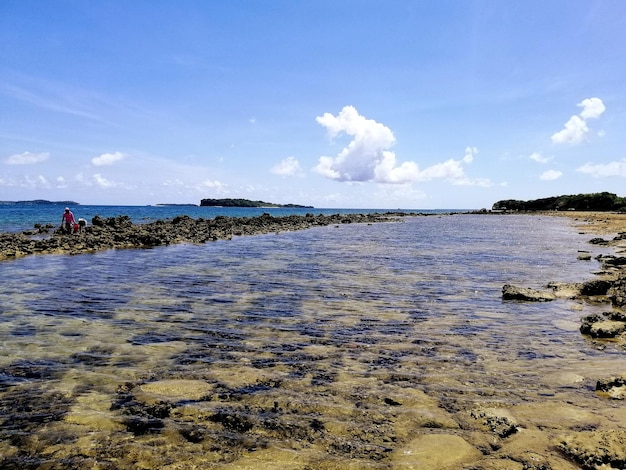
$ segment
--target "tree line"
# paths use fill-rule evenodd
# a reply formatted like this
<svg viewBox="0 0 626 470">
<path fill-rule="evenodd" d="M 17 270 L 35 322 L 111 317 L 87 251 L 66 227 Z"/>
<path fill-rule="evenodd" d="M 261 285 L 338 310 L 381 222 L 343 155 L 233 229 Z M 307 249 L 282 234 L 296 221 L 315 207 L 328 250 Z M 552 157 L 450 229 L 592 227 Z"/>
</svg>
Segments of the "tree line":
<svg viewBox="0 0 626 470">
<path fill-rule="evenodd" d="M 510 199 L 498 201 L 493 205 L 492 210 L 525 211 L 563 211 L 567 210 L 578 211 L 615 211 L 626 212 L 626 198 L 617 196 L 616 194 L 607 192 L 556 196 L 526 201 Z"/>
</svg>

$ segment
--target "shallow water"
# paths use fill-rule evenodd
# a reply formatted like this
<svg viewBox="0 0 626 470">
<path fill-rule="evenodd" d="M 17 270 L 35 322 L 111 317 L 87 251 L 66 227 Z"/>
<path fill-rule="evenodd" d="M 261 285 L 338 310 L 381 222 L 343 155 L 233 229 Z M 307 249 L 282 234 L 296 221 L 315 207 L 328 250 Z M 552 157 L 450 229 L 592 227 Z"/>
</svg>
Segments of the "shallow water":
<svg viewBox="0 0 626 470">
<path fill-rule="evenodd" d="M 597 250 L 563 218 L 459 215 L 408 218 L 400 223 L 341 226 L 242 238 L 200 245 L 182 245 L 145 250 L 114 250 L 91 255 L 30 257 L 0 264 L 0 452 L 3 468 L 265 468 L 270 461 L 282 468 L 392 468 L 406 452 L 402 450 L 416 435 L 450 432 L 480 448 L 480 438 L 464 434 L 467 411 L 479 406 L 514 408 L 534 426 L 559 430 L 586 425 L 575 420 L 545 415 L 545 406 L 575 406 L 578 411 L 615 420 L 613 406 L 599 399 L 592 390 L 597 378 L 624 368 L 624 351 L 597 347 L 577 331 L 581 316 L 604 307 L 565 300 L 538 304 L 501 301 L 501 287 L 509 283 L 537 288 L 550 281 L 572 282 L 590 279 L 598 263 L 577 261 L 578 250 Z"/>
</svg>

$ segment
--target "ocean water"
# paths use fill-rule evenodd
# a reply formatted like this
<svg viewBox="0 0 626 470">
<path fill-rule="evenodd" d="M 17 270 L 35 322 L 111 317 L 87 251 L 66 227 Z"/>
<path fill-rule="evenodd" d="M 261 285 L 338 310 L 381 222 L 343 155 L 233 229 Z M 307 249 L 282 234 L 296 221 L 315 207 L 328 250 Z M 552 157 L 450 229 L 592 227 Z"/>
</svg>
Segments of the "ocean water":
<svg viewBox="0 0 626 470">
<path fill-rule="evenodd" d="M 599 264 L 576 260 L 579 250 L 599 251 L 564 218 L 460 214 L 410 217 L 398 222 L 367 225 L 353 224 L 247 237 L 198 245 L 180 245 L 141 250 L 114 250 L 79 256 L 34 256 L 0 263 L 0 468 L 238 468 L 402 468 L 408 457 L 420 461 L 411 444 L 417 436 L 460 437 L 477 450 L 499 439 L 488 429 L 474 428 L 471 411 L 483 407 L 509 409 L 525 427 L 539 430 L 550 440 L 564 430 L 616 421 L 614 405 L 599 399 L 592 390 L 597 378 L 624 367 L 623 351 L 597 347 L 578 332 L 581 317 L 604 307 L 568 300 L 534 304 L 501 301 L 501 288 L 508 283 L 538 288 L 549 281 L 571 282 L 591 279 Z M 454 456 L 455 448 L 446 448 L 444 454 Z"/>
</svg>

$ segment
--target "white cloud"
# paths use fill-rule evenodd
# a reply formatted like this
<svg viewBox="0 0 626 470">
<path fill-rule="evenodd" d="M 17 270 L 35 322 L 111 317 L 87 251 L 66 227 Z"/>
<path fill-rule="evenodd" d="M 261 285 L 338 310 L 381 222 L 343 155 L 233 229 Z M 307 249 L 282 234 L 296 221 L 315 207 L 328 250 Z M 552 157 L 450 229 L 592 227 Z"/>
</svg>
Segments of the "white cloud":
<svg viewBox="0 0 626 470">
<path fill-rule="evenodd" d="M 216 180 L 206 180 L 202 182 L 198 185 L 204 188 L 222 188 L 226 185 Z"/>
<path fill-rule="evenodd" d="M 449 159 L 445 162 L 433 165 L 420 172 L 418 179 L 420 181 L 426 181 L 434 179 L 459 179 L 464 177 L 464 171 L 460 160 Z"/>
<path fill-rule="evenodd" d="M 578 168 L 576 171 L 588 174 L 595 178 L 617 176 L 626 177 L 626 159 L 610 162 L 606 164 L 594 164 L 588 163 Z"/>
<path fill-rule="evenodd" d="M 547 170 L 540 175 L 540 180 L 546 181 L 550 181 L 555 180 L 561 177 L 562 176 L 562 172 L 557 170 Z"/>
<path fill-rule="evenodd" d="M 62 176 L 60 176 L 56 178 L 56 188 L 59 189 L 64 189 L 68 187 L 68 186 L 64 177 Z"/>
<path fill-rule="evenodd" d="M 290 176 L 294 175 L 301 174 L 302 170 L 298 161 L 295 157 L 291 156 L 284 159 L 278 164 L 271 168 L 271 172 L 278 175 L 285 176 Z"/>
<path fill-rule="evenodd" d="M 228 185 L 216 180 L 211 180 L 207 179 L 196 185 L 195 188 L 198 192 L 204 193 L 209 189 L 213 195 L 224 195 L 228 194 Z"/>
<path fill-rule="evenodd" d="M 175 179 L 171 179 L 165 180 L 162 184 L 163 186 L 170 187 L 180 187 L 184 186 L 184 182 L 177 178 Z"/>
<path fill-rule="evenodd" d="M 110 181 L 105 178 L 100 174 L 95 174 L 94 173 L 93 178 L 97 185 L 103 188 L 109 188 L 118 186 L 114 182 Z"/>
<path fill-rule="evenodd" d="M 470 164 L 478 152 L 477 147 L 466 147 L 464 157 L 460 160 L 451 159 L 434 165 L 423 170 L 413 161 L 398 163 L 395 154 L 390 149 L 395 143 L 395 138 L 391 130 L 384 125 L 360 115 L 353 106 L 345 106 L 337 116 L 328 113 L 316 118 L 317 122 L 327 129 L 328 134 L 332 138 L 344 133 L 353 138 L 349 143 L 336 157 L 324 156 L 320 157 L 314 171 L 330 179 L 351 182 L 372 182 L 390 184 L 403 184 L 427 181 L 434 179 L 447 179 L 456 184 L 491 185 L 487 180 L 471 180 L 464 175 L 463 164 Z"/>
<path fill-rule="evenodd" d="M 531 159 L 539 163 L 545 164 L 552 160 L 552 157 L 546 157 L 536 152 L 534 152 L 528 157 Z"/>
<path fill-rule="evenodd" d="M 576 105 L 584 109 L 577 115 L 573 115 L 565 124 L 563 129 L 551 136 L 551 140 L 555 143 L 559 144 L 564 143 L 568 143 L 575 144 L 581 142 L 589 132 L 587 124 L 587 119 L 596 119 L 604 112 L 606 108 L 601 99 L 595 97 L 585 99 Z"/>
<path fill-rule="evenodd" d="M 554 143 L 580 143 L 589 131 L 585 121 L 577 115 L 573 115 L 565 124 L 564 129 L 552 135 L 551 138 Z"/>
<path fill-rule="evenodd" d="M 23 152 L 25 153 L 10 155 L 5 161 L 6 164 L 13 165 L 27 165 L 39 163 L 44 161 L 49 158 L 49 153 L 37 153 Z"/>
<path fill-rule="evenodd" d="M 465 155 L 463 159 L 464 163 L 470 163 L 473 161 L 474 157 L 478 152 L 478 149 L 475 147 L 466 147 L 465 151 Z"/>
<path fill-rule="evenodd" d="M 395 138 L 391 130 L 384 125 L 360 115 L 353 106 L 345 106 L 337 116 L 327 113 L 316 118 L 317 122 L 327 129 L 328 135 L 332 138 L 344 133 L 354 138 L 336 157 L 322 156 L 314 170 L 328 178 L 343 181 L 373 181 L 383 183 L 404 183 L 413 180 L 415 176 L 416 164 L 411 162 L 397 167 L 394 153 L 388 150 L 395 144 Z"/>
<path fill-rule="evenodd" d="M 126 155 L 120 152 L 116 152 L 112 153 L 105 153 L 97 157 L 94 157 L 91 161 L 93 165 L 98 166 L 102 166 L 111 165 L 123 159 Z"/>
<path fill-rule="evenodd" d="M 594 97 L 583 100 L 580 104 L 579 102 L 577 106 L 582 107 L 583 111 L 579 115 L 584 119 L 594 119 L 599 117 L 606 109 L 606 108 L 601 99 Z"/>
</svg>

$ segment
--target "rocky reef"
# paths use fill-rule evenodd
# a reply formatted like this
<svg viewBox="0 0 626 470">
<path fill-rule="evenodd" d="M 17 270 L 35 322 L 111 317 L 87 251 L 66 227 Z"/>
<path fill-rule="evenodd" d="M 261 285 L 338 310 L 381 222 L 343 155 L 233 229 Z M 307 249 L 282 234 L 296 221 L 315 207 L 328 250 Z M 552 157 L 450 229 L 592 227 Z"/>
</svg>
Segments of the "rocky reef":
<svg viewBox="0 0 626 470">
<path fill-rule="evenodd" d="M 212 219 L 194 219 L 185 215 L 179 216 L 169 220 L 160 220 L 145 224 L 134 224 L 129 217 L 124 215 L 108 218 L 97 216 L 81 232 L 68 235 L 63 234 L 52 225 L 36 225 L 34 230 L 18 233 L 0 233 L 0 260 L 12 259 L 34 254 L 73 254 L 90 253 L 108 249 L 145 248 L 183 243 L 203 243 L 220 240 L 227 240 L 235 236 L 240 236 L 307 229 L 312 227 L 351 223 L 372 223 L 392 221 L 409 214 L 395 212 L 370 214 L 294 215 L 275 217 L 266 213 L 256 217 L 233 217 L 219 216 Z"/>
<path fill-rule="evenodd" d="M 601 350 L 609 344 L 626 351 L 626 255 L 626 232 L 621 232 L 611 240 L 596 237 L 590 240 L 591 244 L 614 248 L 618 255 L 601 255 L 596 258 L 602 265 L 598 278 L 582 283 L 565 284 L 561 283 L 549 283 L 541 290 L 504 284 L 502 291 L 503 300 L 510 301 L 543 302 L 564 298 L 608 304 L 606 311 L 585 316 L 581 319 L 580 332 L 590 339 L 591 343 Z M 593 429 L 567 433 L 561 436 L 554 445 L 563 454 L 584 469 L 596 470 L 626 468 L 626 433 L 623 429 L 599 430 Z M 597 379 L 595 390 L 599 399 L 618 401 L 626 399 L 626 371 L 616 371 L 615 375 Z M 587 260 L 591 257 L 578 256 L 580 260 Z"/>
</svg>

